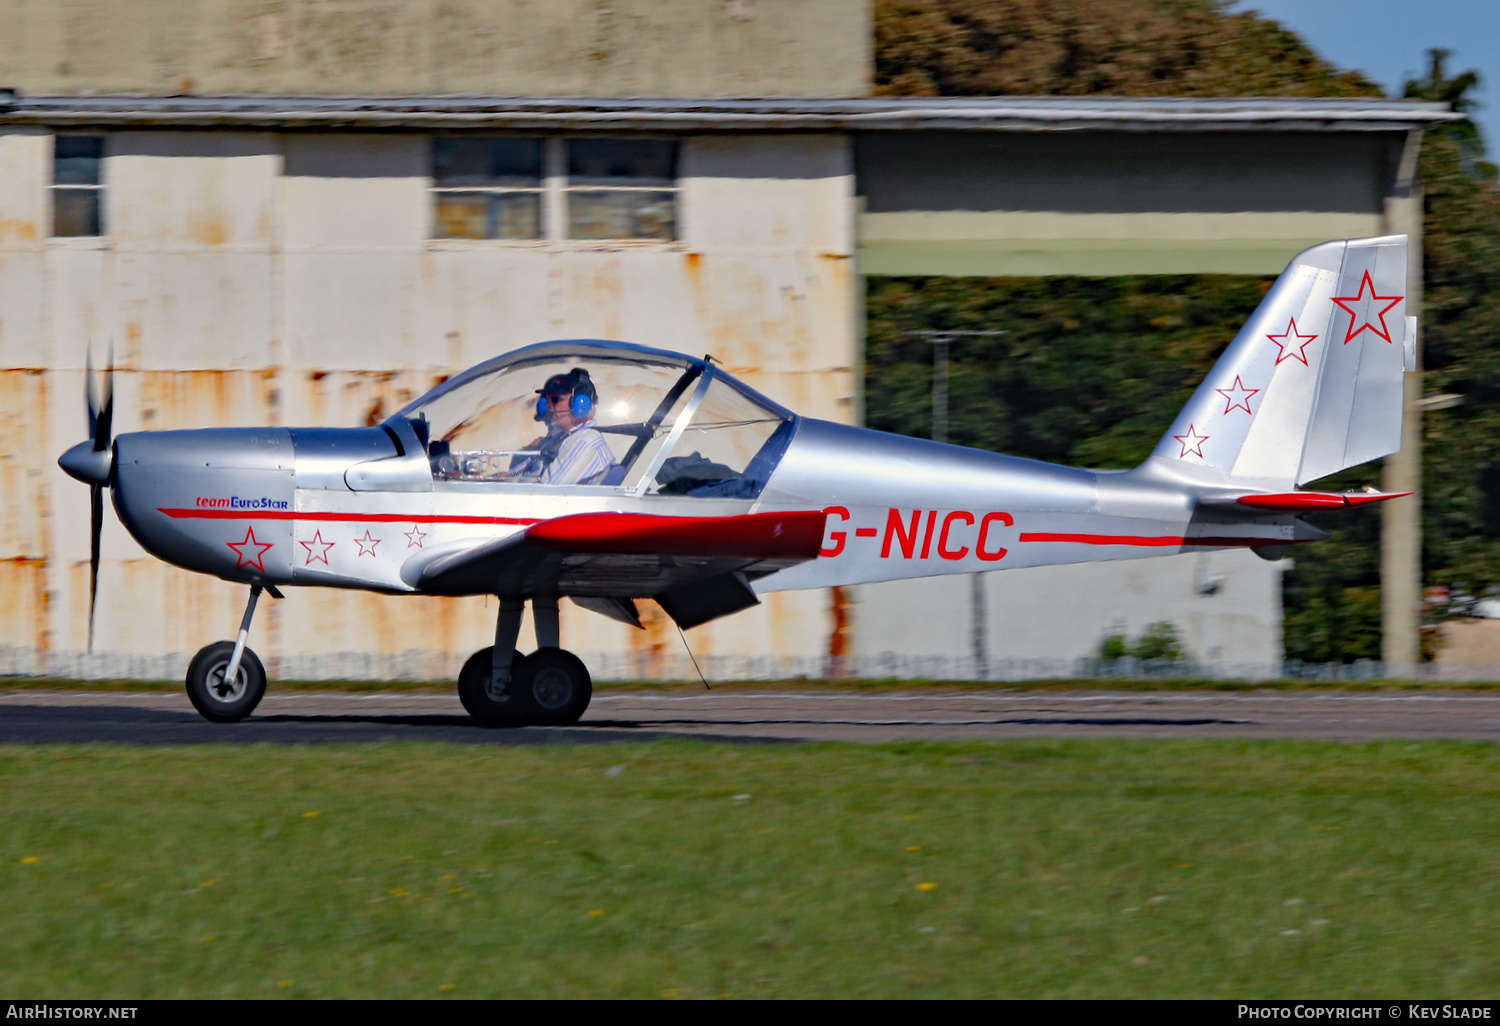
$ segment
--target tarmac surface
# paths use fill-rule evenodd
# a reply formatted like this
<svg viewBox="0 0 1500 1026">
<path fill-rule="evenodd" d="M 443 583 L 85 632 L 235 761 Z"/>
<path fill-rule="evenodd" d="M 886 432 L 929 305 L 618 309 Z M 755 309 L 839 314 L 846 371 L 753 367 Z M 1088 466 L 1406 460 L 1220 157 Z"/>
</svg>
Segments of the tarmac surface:
<svg viewBox="0 0 1500 1026">
<path fill-rule="evenodd" d="M 568 728 L 486 729 L 470 721 L 453 693 L 276 692 L 274 684 L 254 715 L 236 724 L 211 724 L 197 715 L 182 692 L 104 692 L 0 689 L 0 743 L 117 742 L 143 744 L 222 742 L 318 743 L 411 740 L 503 744 L 597 743 L 671 736 L 743 741 L 806 741 L 981 740 L 1030 737 L 1184 738 L 1189 737 L 1296 738 L 1355 741 L 1385 738 L 1500 740 L 1500 693 L 1423 690 L 1379 692 L 1299 691 L 1170 691 L 1148 692 L 911 689 L 898 691 L 858 691 L 830 688 L 692 691 L 600 690 L 580 725 Z"/>
</svg>

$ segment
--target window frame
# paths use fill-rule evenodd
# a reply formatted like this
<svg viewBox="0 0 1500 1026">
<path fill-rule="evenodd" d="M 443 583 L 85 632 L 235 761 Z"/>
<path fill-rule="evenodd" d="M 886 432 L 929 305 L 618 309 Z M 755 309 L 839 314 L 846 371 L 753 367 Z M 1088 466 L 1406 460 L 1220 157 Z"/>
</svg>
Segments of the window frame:
<svg viewBox="0 0 1500 1026">
<path fill-rule="evenodd" d="M 562 205 L 562 230 L 566 241 L 577 243 L 650 242 L 661 243 L 674 243 L 680 241 L 680 174 L 678 168 L 680 160 L 680 139 L 656 136 L 568 136 L 561 139 L 561 172 L 564 182 L 564 193 Z M 611 140 L 668 142 L 674 146 L 670 185 L 612 185 L 591 181 L 574 184 L 570 171 L 568 147 L 573 141 Z M 572 208 L 573 197 L 579 193 L 644 194 L 670 193 L 673 208 L 672 233 L 669 238 L 657 238 L 642 236 L 604 237 L 576 237 L 571 234 Z"/>
<path fill-rule="evenodd" d="M 107 190 L 108 134 L 101 132 L 52 132 L 52 151 L 47 190 L 47 202 L 48 242 L 86 245 L 109 237 L 106 198 Z M 57 144 L 59 139 L 97 139 L 99 144 L 98 170 L 95 182 L 91 184 L 61 183 L 57 182 Z M 57 197 L 59 192 L 93 194 L 97 232 L 92 234 L 57 234 Z"/>
<path fill-rule="evenodd" d="M 682 197 L 681 150 L 684 138 L 674 135 L 650 134 L 563 134 L 545 135 L 517 132 L 477 134 L 457 133 L 429 133 L 427 188 L 429 208 L 428 246 L 563 247 L 581 249 L 608 247 L 682 247 L 684 226 Z M 541 186 L 439 186 L 435 177 L 435 141 L 450 138 L 513 138 L 540 139 L 543 145 Z M 568 147 L 570 140 L 611 139 L 672 142 L 676 147 L 671 185 L 631 185 L 571 184 Z M 670 193 L 673 206 L 673 230 L 670 238 L 631 236 L 615 238 L 576 238 L 570 235 L 569 203 L 572 192 L 613 192 Z M 437 236 L 437 196 L 443 192 L 540 193 L 540 235 L 531 238 Z"/>
<path fill-rule="evenodd" d="M 534 243 L 546 240 L 548 230 L 546 213 L 548 186 L 550 138 L 544 136 L 528 135 L 433 135 L 428 137 L 428 191 L 431 197 L 429 231 L 429 239 L 435 241 Z M 499 138 L 535 140 L 541 144 L 539 175 L 536 185 L 440 185 L 436 176 L 436 159 L 437 143 L 443 139 L 482 140 Z M 437 234 L 439 223 L 437 202 L 440 194 L 459 193 L 494 195 L 536 195 L 538 204 L 537 235 L 528 237 L 486 236 L 482 239 L 469 236 L 450 236 Z"/>
</svg>

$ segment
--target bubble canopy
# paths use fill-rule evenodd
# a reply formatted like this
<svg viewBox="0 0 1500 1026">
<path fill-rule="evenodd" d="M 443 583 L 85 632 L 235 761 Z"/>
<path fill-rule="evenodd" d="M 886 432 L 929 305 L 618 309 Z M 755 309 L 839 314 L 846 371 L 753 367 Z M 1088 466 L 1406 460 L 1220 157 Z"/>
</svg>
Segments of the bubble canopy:
<svg viewBox="0 0 1500 1026">
<path fill-rule="evenodd" d="M 683 354 L 625 343 L 597 340 L 570 340 L 528 346 L 471 368 L 420 397 L 394 416 L 409 421 L 427 446 L 435 480 L 457 486 L 543 484 L 601 487 L 650 494 L 753 499 L 761 491 L 795 430 L 796 416 L 707 362 Z M 581 384 L 571 399 L 555 400 L 557 413 L 537 401 L 545 383 L 561 375 Z M 567 440 L 573 438 L 593 454 L 588 460 L 574 459 Z M 580 468 L 581 477 L 558 472 L 563 466 Z"/>
</svg>

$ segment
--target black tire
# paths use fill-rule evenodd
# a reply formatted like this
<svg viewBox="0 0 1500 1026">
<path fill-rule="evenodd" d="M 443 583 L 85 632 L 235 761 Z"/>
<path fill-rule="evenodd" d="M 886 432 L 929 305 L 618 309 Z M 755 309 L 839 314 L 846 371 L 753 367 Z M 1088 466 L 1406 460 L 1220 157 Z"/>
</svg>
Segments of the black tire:
<svg viewBox="0 0 1500 1026">
<path fill-rule="evenodd" d="M 235 681 L 226 685 L 225 676 L 235 646 L 233 642 L 222 641 L 205 646 L 193 658 L 186 677 L 187 694 L 195 709 L 207 720 L 219 723 L 235 722 L 249 715 L 263 698 L 266 687 L 266 674 L 262 663 L 251 649 L 245 647 Z"/>
<path fill-rule="evenodd" d="M 591 678 L 583 662 L 571 652 L 551 647 L 540 649 L 526 657 L 522 671 L 512 675 L 513 690 L 527 722 L 545 725 L 571 725 L 577 723 L 588 707 L 592 694 Z"/>
<path fill-rule="evenodd" d="M 516 675 L 523 673 L 527 659 L 518 652 L 513 654 L 511 666 L 512 682 L 509 699 L 498 703 L 489 693 L 493 646 L 475 652 L 464 664 L 458 677 L 458 694 L 464 709 L 481 725 L 495 727 L 517 727 L 523 725 L 523 716 L 519 704 L 514 700 Z"/>
</svg>

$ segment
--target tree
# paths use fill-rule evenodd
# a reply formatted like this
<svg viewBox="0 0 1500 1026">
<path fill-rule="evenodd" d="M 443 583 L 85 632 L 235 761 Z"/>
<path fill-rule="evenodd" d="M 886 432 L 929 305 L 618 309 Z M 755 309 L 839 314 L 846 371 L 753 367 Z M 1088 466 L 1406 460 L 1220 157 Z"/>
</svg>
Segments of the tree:
<svg viewBox="0 0 1500 1026">
<path fill-rule="evenodd" d="M 1495 166 L 1485 159 L 1484 144 L 1476 125 L 1468 118 L 1430 130 L 1424 142 L 1421 170 L 1425 201 L 1423 346 L 1425 393 L 1462 396 L 1460 405 L 1430 412 L 1424 418 L 1424 575 L 1428 581 L 1448 585 L 1456 600 L 1433 615 L 1464 615 L 1472 612 L 1473 603 L 1500 588 L 1500 197 Z M 1470 114 L 1476 106 L 1470 95 L 1480 82 L 1473 70 L 1449 77 L 1445 69 L 1447 50 L 1431 50 L 1428 75 L 1405 83 L 1405 96 L 1446 102 L 1458 113 Z"/>
<path fill-rule="evenodd" d="M 875 0 L 875 81 L 878 94 L 915 95 L 992 95 L 997 94 L 1175 96 L 1380 96 L 1380 88 L 1355 72 L 1341 72 L 1319 57 L 1294 34 L 1253 12 L 1231 14 L 1220 0 Z"/>
</svg>

